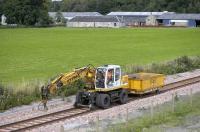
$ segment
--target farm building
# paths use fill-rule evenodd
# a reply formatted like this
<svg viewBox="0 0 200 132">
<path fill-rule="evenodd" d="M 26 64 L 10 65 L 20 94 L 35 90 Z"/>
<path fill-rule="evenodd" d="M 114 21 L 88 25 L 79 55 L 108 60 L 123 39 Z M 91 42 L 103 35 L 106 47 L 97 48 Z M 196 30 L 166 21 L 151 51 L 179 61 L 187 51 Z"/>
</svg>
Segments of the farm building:
<svg viewBox="0 0 200 132">
<path fill-rule="evenodd" d="M 122 27 L 123 25 L 123 24 L 119 18 L 114 16 L 79 16 L 75 17 L 68 21 L 66 25 L 68 27 L 108 27 L 115 28 Z"/>
<path fill-rule="evenodd" d="M 97 12 L 61 12 L 62 16 L 67 20 L 71 20 L 73 18 L 77 16 L 101 16 L 103 15 Z M 55 12 L 50 12 L 48 13 L 50 17 L 52 17 L 55 21 L 57 18 L 57 14 L 59 13 Z"/>
<path fill-rule="evenodd" d="M 157 19 L 156 19 L 157 17 L 167 13 L 167 14 L 171 14 L 175 12 L 169 12 L 163 11 L 165 12 L 111 12 L 108 14 L 106 15 L 111 16 L 117 16 L 117 17 L 122 19 L 125 24 L 125 26 L 154 26 L 158 25 Z"/>
<path fill-rule="evenodd" d="M 160 22 L 158 23 L 162 23 L 165 26 L 176 26 L 191 27 L 195 27 L 200 26 L 200 14 L 164 14 L 160 16 L 156 19 Z"/>
</svg>

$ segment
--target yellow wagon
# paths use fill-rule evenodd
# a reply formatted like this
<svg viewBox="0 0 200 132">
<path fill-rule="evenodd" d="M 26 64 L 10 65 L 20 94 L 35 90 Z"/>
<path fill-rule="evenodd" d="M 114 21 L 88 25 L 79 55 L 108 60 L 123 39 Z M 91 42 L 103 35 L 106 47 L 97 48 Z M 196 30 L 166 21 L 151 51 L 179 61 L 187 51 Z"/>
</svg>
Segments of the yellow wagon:
<svg viewBox="0 0 200 132">
<path fill-rule="evenodd" d="M 128 88 L 131 93 L 138 94 L 142 94 L 147 93 L 153 91 L 158 91 L 162 88 L 163 88 L 164 85 L 165 75 L 161 74 L 149 73 L 135 73 L 137 74 L 128 75 Z"/>
</svg>

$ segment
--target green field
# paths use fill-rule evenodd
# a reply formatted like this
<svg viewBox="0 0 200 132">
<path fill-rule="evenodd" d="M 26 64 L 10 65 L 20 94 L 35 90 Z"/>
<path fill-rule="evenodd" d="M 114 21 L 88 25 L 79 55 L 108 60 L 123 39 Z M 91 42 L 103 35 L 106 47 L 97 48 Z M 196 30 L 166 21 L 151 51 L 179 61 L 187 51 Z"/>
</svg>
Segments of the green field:
<svg viewBox="0 0 200 132">
<path fill-rule="evenodd" d="M 159 28 L 155 29 L 151 28 L 115 29 L 96 29 L 60 28 L 20 28 L 18 29 L 0 29 L 0 81 L 4 83 L 16 82 L 21 80 L 42 79 L 46 79 L 57 74 L 71 70 L 72 68 L 84 66 L 88 64 L 94 64 L 95 66 L 103 64 L 119 64 L 123 66 L 129 64 L 146 64 L 159 61 L 170 60 L 183 55 L 187 55 L 191 56 L 196 55 L 200 55 L 200 30 L 197 28 Z"/>
</svg>

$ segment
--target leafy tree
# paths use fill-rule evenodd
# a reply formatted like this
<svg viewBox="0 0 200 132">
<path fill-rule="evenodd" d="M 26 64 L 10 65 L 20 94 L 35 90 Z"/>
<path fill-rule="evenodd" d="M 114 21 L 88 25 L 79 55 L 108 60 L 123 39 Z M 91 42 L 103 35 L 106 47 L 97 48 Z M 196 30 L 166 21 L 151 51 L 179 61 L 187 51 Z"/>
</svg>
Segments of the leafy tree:
<svg viewBox="0 0 200 132">
<path fill-rule="evenodd" d="M 3 0 L 0 0 L 0 18 L 3 13 Z"/>
<path fill-rule="evenodd" d="M 61 3 L 61 11 L 97 11 L 101 13 L 105 14 L 111 11 L 170 11 L 182 13 L 200 13 L 200 0 L 63 0 Z"/>
<path fill-rule="evenodd" d="M 66 22 L 64 17 L 60 11 L 59 10 L 56 14 L 56 22 L 59 23 L 65 23 Z"/>
<path fill-rule="evenodd" d="M 4 3 L 3 8 L 4 8 L 3 12 L 6 16 L 7 18 L 7 22 L 8 24 L 15 23 L 21 25 L 34 25 L 39 23 L 39 25 L 48 24 L 49 22 L 48 10 L 48 6 L 49 4 L 47 0 L 6 0 Z"/>
<path fill-rule="evenodd" d="M 61 9 L 62 4 L 63 6 L 63 2 L 61 1 L 54 1 L 50 2 L 50 3 L 49 7 L 50 5 L 49 10 L 49 11 L 54 12 L 60 11 Z"/>
</svg>

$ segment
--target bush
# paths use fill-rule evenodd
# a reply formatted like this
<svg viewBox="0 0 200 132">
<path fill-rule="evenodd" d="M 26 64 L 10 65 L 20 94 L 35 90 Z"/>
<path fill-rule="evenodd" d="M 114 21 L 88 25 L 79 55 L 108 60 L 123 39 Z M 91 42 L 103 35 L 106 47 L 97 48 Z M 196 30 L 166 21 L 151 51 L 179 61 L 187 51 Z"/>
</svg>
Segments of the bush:
<svg viewBox="0 0 200 132">
<path fill-rule="evenodd" d="M 71 84 L 66 86 L 61 87 L 59 90 L 57 95 L 60 96 L 67 96 L 76 94 L 77 91 L 83 89 L 85 87 L 85 83 L 80 79 Z"/>
<path fill-rule="evenodd" d="M 26 89 L 20 89 L 16 90 L 16 88 L 12 86 L 13 87 L 9 86 L 6 86 L 0 85 L 0 111 L 3 111 L 13 107 L 21 105 L 25 105 L 29 104 L 34 101 L 40 99 L 40 93 L 39 86 L 35 84 L 35 85 L 30 84 L 32 85 L 32 90 L 30 91 Z M 27 85 L 21 85 L 21 87 L 26 87 L 27 89 Z"/>
</svg>

